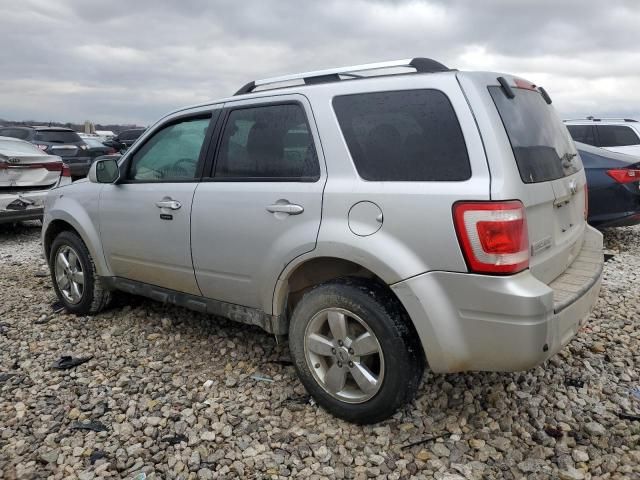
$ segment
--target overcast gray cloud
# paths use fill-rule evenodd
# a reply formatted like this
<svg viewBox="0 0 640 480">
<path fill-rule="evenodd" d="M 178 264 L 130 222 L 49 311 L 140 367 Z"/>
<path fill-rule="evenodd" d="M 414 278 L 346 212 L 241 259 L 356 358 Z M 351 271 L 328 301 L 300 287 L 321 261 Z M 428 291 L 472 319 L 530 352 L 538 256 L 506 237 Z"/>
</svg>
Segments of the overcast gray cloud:
<svg viewBox="0 0 640 480">
<path fill-rule="evenodd" d="M 0 0 L 0 118 L 131 123 L 147 124 L 175 107 L 230 95 L 247 81 L 272 75 L 415 56 L 429 56 L 458 69 L 491 70 L 515 73 L 546 87 L 563 116 L 640 116 L 640 50 L 637 43 L 640 20 L 640 3 L 635 0 L 539 0 L 535 2 L 514 0 L 454 1 L 298 0 L 182 0 L 178 2 L 106 0 Z"/>
</svg>

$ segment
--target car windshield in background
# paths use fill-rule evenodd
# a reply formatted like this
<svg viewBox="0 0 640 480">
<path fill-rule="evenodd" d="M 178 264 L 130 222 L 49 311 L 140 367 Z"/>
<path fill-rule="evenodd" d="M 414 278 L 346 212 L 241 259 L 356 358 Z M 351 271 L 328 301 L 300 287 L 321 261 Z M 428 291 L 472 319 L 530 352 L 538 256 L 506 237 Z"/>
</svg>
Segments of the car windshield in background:
<svg viewBox="0 0 640 480">
<path fill-rule="evenodd" d="M 75 143 L 83 141 L 76 132 L 66 131 L 47 130 L 45 131 L 37 131 L 35 139 L 43 142 L 58 143 Z"/>
<path fill-rule="evenodd" d="M 491 86 L 489 91 L 500 115 L 512 147 L 521 178 L 524 183 L 533 183 L 550 181 L 574 174 L 580 169 L 580 162 L 573 160 L 578 156 L 573 143 L 565 126 L 555 113 L 552 107 L 547 104 L 540 93 L 533 90 L 512 87 L 515 97 L 511 99 L 507 97 L 501 87 Z"/>
<path fill-rule="evenodd" d="M 4 140 L 0 140 L 0 151 L 5 151 L 15 153 L 27 154 L 36 155 L 42 155 L 43 153 L 41 150 L 29 143 L 24 142 L 20 141 Z"/>
</svg>

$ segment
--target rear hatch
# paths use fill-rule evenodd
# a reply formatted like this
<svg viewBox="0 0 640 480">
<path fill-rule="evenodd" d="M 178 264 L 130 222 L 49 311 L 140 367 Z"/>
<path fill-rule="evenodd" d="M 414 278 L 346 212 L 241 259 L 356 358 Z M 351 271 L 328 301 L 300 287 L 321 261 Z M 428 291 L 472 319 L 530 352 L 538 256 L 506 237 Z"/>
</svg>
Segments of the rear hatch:
<svg viewBox="0 0 640 480">
<path fill-rule="evenodd" d="M 580 253 L 586 228 L 585 212 L 586 206 L 586 180 L 581 160 L 569 133 L 551 105 L 551 99 L 534 85 L 521 79 L 509 76 L 495 77 L 485 73 L 480 86 L 475 81 L 478 91 L 484 91 L 482 102 L 488 110 L 489 124 L 494 131 L 483 133 L 483 137 L 495 138 L 497 142 L 496 159 L 489 159 L 492 178 L 492 200 L 517 199 L 522 201 L 526 209 L 530 252 L 530 270 L 535 277 L 548 284 L 564 272 L 575 260 Z M 504 159 L 504 165 L 492 164 Z"/>
<path fill-rule="evenodd" d="M 76 132 L 62 129 L 47 129 L 45 130 L 37 130 L 35 135 L 34 142 L 40 149 L 50 154 L 59 156 L 65 159 L 67 158 L 84 157 L 89 155 L 86 151 L 88 147 Z"/>
<path fill-rule="evenodd" d="M 62 169 L 62 163 L 59 157 L 46 154 L 27 142 L 6 139 L 0 141 L 0 193 L 4 193 L 18 191 L 37 190 L 49 188 L 56 184 L 60 177 Z"/>
</svg>

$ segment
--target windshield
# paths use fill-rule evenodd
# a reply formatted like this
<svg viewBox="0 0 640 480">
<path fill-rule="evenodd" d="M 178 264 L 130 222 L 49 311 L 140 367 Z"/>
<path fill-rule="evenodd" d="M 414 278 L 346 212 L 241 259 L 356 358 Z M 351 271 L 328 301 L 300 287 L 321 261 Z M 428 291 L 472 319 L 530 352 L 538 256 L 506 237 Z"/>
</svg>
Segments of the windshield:
<svg viewBox="0 0 640 480">
<path fill-rule="evenodd" d="M 574 174 L 581 169 L 581 163 L 577 157 L 577 152 L 568 131 L 551 106 L 546 103 L 538 91 L 520 88 L 512 88 L 516 97 L 509 99 L 500 86 L 490 86 L 489 91 L 497 108 L 510 141 L 521 178 L 524 183 L 534 183 L 554 180 Z"/>
</svg>

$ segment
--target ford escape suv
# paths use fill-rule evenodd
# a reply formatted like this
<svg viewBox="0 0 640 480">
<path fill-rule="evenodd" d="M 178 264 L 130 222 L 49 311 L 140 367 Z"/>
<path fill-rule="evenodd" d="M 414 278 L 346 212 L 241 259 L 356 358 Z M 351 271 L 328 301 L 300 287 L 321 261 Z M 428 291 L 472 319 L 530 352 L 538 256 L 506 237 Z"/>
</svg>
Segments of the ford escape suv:
<svg viewBox="0 0 640 480">
<path fill-rule="evenodd" d="M 47 198 L 42 238 L 55 289 L 69 313 L 96 314 L 108 304 L 113 290 L 121 290 L 262 327 L 270 334 L 287 335 L 292 357 L 302 383 L 323 407 L 342 418 L 359 423 L 378 422 L 413 398 L 426 364 L 433 372 L 512 371 L 533 368 L 561 349 L 584 323 L 599 292 L 603 262 L 601 233 L 588 226 L 584 170 L 568 131 L 557 116 L 546 91 L 521 78 L 498 73 L 458 72 L 430 59 L 419 58 L 278 77 L 246 84 L 233 97 L 171 112 L 146 131 L 121 159 L 100 159 L 91 168 L 88 179 L 51 191 Z"/>
</svg>

